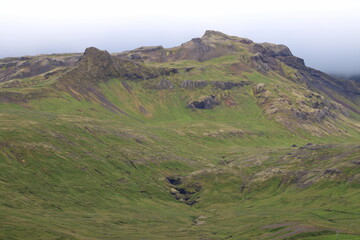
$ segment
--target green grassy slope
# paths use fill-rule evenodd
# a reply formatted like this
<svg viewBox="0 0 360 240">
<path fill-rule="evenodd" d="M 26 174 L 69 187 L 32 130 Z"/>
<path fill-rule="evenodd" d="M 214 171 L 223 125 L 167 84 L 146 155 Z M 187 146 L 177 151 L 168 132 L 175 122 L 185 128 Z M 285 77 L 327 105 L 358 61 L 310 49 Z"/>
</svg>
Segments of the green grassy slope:
<svg viewBox="0 0 360 240">
<path fill-rule="evenodd" d="M 174 89 L 154 89 L 148 87 L 160 82 L 162 76 L 139 82 L 116 78 L 98 84 L 97 89 L 115 106 L 126 114 L 112 111 L 102 105 L 100 98 L 78 100 L 67 92 L 54 90 L 51 86 L 57 79 L 51 79 L 36 86 L 0 89 L 2 94 L 48 90 L 46 97 L 28 97 L 24 100 L 3 101 L 0 106 L 0 239 L 232 239 L 359 239 L 360 209 L 360 153 L 357 114 L 352 112 L 352 117 L 330 120 L 337 132 L 318 135 L 306 129 L 288 127 L 271 115 L 266 115 L 254 92 L 256 84 L 265 83 L 273 99 L 286 96 L 297 105 L 296 94 L 306 87 L 276 73 L 264 74 L 253 71 L 234 73 L 232 67 L 245 53 L 240 51 L 239 56 L 229 55 L 202 62 L 185 60 L 167 63 L 147 63 L 151 67 L 180 68 L 179 73 L 166 76 L 174 85 Z M 252 84 L 223 91 L 209 85 L 203 88 L 189 89 L 179 88 L 183 80 L 224 81 L 249 80 Z M 223 101 L 212 109 L 191 109 L 187 107 L 188 102 L 212 94 Z M 195 67 L 187 72 L 186 67 Z"/>
</svg>

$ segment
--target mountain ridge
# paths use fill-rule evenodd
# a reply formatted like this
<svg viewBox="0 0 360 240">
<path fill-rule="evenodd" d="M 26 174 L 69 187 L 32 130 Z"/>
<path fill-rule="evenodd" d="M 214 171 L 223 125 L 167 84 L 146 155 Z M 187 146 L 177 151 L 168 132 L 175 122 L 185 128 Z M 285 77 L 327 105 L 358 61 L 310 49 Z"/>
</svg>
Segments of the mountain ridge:
<svg viewBox="0 0 360 240">
<path fill-rule="evenodd" d="M 7 86 L 8 76 L 24 78 L 35 74 L 36 70 L 46 79 L 54 75 L 56 88 L 65 90 L 75 98 L 98 102 L 109 110 L 129 115 L 111 102 L 101 91 L 98 87 L 101 82 L 106 82 L 113 78 L 121 78 L 136 81 L 142 81 L 151 79 L 162 78 L 172 75 L 180 75 L 180 71 L 190 72 L 193 68 L 189 67 L 182 69 L 171 67 L 165 67 L 151 66 L 151 62 L 165 63 L 192 60 L 202 62 L 226 56 L 239 56 L 240 61 L 232 65 L 238 72 L 232 74 L 235 76 L 242 72 L 257 71 L 262 74 L 271 76 L 275 74 L 288 79 L 311 90 L 320 94 L 319 99 L 325 97 L 338 104 L 324 103 L 301 102 L 298 108 L 292 108 L 291 96 L 281 97 L 272 96 L 272 92 L 265 89 L 263 94 L 255 94 L 258 99 L 264 98 L 259 103 L 267 115 L 283 123 L 295 121 L 299 123 L 288 127 L 292 129 L 302 127 L 311 130 L 306 121 L 321 123 L 324 118 L 331 119 L 344 119 L 334 112 L 338 112 L 345 117 L 350 116 L 345 109 L 360 115 L 359 105 L 360 101 L 360 88 L 358 83 L 334 78 L 322 72 L 306 67 L 303 59 L 293 56 L 289 48 L 284 45 L 279 45 L 268 43 L 257 44 L 248 39 L 230 36 L 217 31 L 207 30 L 201 38 L 195 38 L 177 47 L 166 49 L 162 47 L 144 47 L 117 54 L 111 54 L 106 51 L 101 51 L 94 47 L 87 48 L 82 56 L 73 56 L 53 59 L 46 58 L 34 61 L 35 67 L 29 62 L 30 58 L 19 58 L 26 61 L 14 65 L 12 62 L 4 64 L 6 70 L 0 71 L 3 84 L 2 88 L 11 88 L 13 83 L 18 83 L 18 81 L 9 82 L 11 86 Z M 158 83 L 158 87 L 149 85 L 148 88 L 177 88 L 170 80 L 163 80 Z M 321 128 L 316 130 L 314 134 L 329 134 L 335 126 L 333 122 L 325 130 Z M 11 93 L 7 101 L 17 97 L 24 101 L 28 95 L 22 96 Z M 314 107 L 309 108 L 308 112 L 304 112 L 299 108 L 306 109 L 308 104 L 318 104 Z M 35 96 L 45 96 L 52 91 L 44 91 Z M 231 81 L 222 85 L 233 86 L 241 83 L 233 83 Z M 23 67 L 30 67 L 30 72 L 24 74 Z M 20 73 L 11 74 L 11 70 L 15 70 L 20 67 Z M 285 108 L 277 103 L 286 104 Z M 197 106 L 189 102 L 188 106 Z M 198 80 L 190 84 L 197 84 Z M 246 81 L 245 77 L 240 81 Z M 182 82 L 180 87 L 186 83 Z M 191 100 L 195 103 L 198 100 Z"/>
</svg>

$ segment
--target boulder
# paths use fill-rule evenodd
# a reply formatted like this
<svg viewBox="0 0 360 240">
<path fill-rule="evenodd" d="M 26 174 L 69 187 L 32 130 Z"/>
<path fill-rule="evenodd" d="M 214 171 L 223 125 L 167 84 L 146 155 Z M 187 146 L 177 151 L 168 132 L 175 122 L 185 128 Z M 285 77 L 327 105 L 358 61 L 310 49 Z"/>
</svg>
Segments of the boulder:
<svg viewBox="0 0 360 240">
<path fill-rule="evenodd" d="M 216 98 L 216 96 L 212 95 L 208 97 L 203 97 L 202 99 L 195 101 L 190 101 L 188 104 L 188 108 L 197 109 L 212 109 L 216 106 L 220 104 L 220 103 Z"/>
</svg>

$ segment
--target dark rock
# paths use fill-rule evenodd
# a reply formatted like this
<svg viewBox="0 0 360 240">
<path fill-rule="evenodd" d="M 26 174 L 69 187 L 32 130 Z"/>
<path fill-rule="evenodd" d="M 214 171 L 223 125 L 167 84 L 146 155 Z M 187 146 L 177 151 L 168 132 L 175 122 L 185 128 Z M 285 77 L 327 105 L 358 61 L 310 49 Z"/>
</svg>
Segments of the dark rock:
<svg viewBox="0 0 360 240">
<path fill-rule="evenodd" d="M 20 62 L 22 63 L 18 64 L 18 67 L 25 67 L 30 66 L 31 62 L 30 64 L 30 61 L 26 61 L 24 62 Z"/>
<path fill-rule="evenodd" d="M 170 176 L 166 177 L 166 179 L 168 182 L 169 183 L 173 185 L 180 185 L 182 182 L 181 178 L 178 176 Z"/>
<path fill-rule="evenodd" d="M 134 53 L 134 54 L 129 55 L 129 59 L 132 60 L 136 60 L 134 61 L 138 60 L 141 60 L 142 58 L 143 57 L 139 54 Z"/>
<path fill-rule="evenodd" d="M 170 74 L 175 74 L 179 73 L 179 70 L 176 68 L 171 68 L 170 70 Z"/>
<path fill-rule="evenodd" d="M 326 118 L 327 117 L 335 118 L 336 116 L 333 112 L 326 108 L 325 108 L 312 112 L 306 112 L 299 110 L 297 110 L 293 109 L 294 113 L 294 117 L 299 120 L 304 120 L 302 121 L 309 120 L 315 122 L 320 122 Z"/>
<path fill-rule="evenodd" d="M 257 70 L 261 72 L 266 72 L 270 70 L 270 68 L 266 62 L 264 56 L 260 53 L 258 53 L 251 57 L 251 59 L 252 61 Z"/>
<path fill-rule="evenodd" d="M 159 90 L 164 89 L 174 89 L 174 84 L 169 80 L 163 78 L 162 80 L 156 83 L 150 82 L 145 82 L 144 87 L 144 88 L 149 89 L 155 89 Z"/>
<path fill-rule="evenodd" d="M 180 86 L 181 88 L 190 89 L 203 88 L 207 86 L 208 84 L 208 82 L 206 81 L 198 81 L 186 80 L 182 82 Z"/>
<path fill-rule="evenodd" d="M 189 205 L 193 205 L 193 204 L 197 203 L 197 199 L 193 199 L 193 195 L 201 191 L 202 187 L 199 183 L 194 183 L 188 182 L 187 183 L 186 178 L 184 182 L 179 176 L 168 176 L 170 177 L 166 177 L 167 182 L 172 185 L 169 192 L 172 195 L 179 201 Z"/>
<path fill-rule="evenodd" d="M 236 87 L 241 87 L 245 85 L 248 85 L 249 83 L 244 81 L 240 82 L 230 82 L 214 81 L 216 82 L 212 82 L 212 86 L 216 88 L 218 88 L 224 90 L 229 90 Z"/>
<path fill-rule="evenodd" d="M 249 44 L 253 43 L 253 41 L 249 39 L 243 38 L 240 40 L 238 41 L 245 44 Z"/>
<path fill-rule="evenodd" d="M 290 147 L 298 147 L 296 146 L 298 145 L 294 144 Z"/>
<path fill-rule="evenodd" d="M 276 57 L 279 59 L 287 65 L 291 67 L 297 68 L 301 68 L 305 67 L 305 63 L 303 59 L 293 56 L 282 56 L 280 57 Z"/>
<path fill-rule="evenodd" d="M 298 110 L 294 112 L 294 116 L 296 119 L 303 120 L 307 120 L 308 118 L 308 112 L 305 112 Z"/>
<path fill-rule="evenodd" d="M 218 88 L 224 90 L 228 90 L 237 87 L 241 87 L 245 85 L 249 85 L 251 83 L 247 81 L 232 82 L 216 81 L 211 82 L 199 80 L 195 81 L 190 80 L 186 80 L 182 82 L 180 86 L 182 88 L 188 89 L 192 89 L 203 88 L 209 85 L 210 85 L 215 88 Z"/>
<path fill-rule="evenodd" d="M 280 44 L 279 45 L 275 44 L 268 43 L 264 43 L 260 45 L 265 49 L 265 55 L 272 57 L 285 56 L 293 56 L 290 50 L 287 46 Z"/>
<path fill-rule="evenodd" d="M 220 103 L 216 98 L 214 95 L 209 96 L 211 97 L 206 97 L 201 99 L 201 100 L 196 101 L 192 101 L 188 103 L 188 108 L 199 109 L 211 109 L 220 104 Z"/>
<path fill-rule="evenodd" d="M 204 53 L 209 52 L 211 49 L 211 47 L 207 44 L 204 42 L 202 38 L 193 38 L 191 41 L 195 43 L 195 50 L 200 51 L 198 52 Z"/>
</svg>

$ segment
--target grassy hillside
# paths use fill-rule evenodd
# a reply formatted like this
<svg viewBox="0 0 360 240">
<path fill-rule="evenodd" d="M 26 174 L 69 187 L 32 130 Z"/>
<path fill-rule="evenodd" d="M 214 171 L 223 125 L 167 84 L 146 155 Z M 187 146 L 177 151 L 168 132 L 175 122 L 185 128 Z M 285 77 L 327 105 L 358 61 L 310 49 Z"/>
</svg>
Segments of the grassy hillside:
<svg viewBox="0 0 360 240">
<path fill-rule="evenodd" d="M 198 61 L 194 57 L 161 62 L 155 60 L 143 63 L 114 62 L 122 66 L 121 71 L 110 61 L 103 70 L 95 57 L 66 69 L 48 77 L 42 74 L 27 78 L 17 78 L 0 82 L 0 239 L 247 239 L 360 239 L 360 147 L 359 114 L 330 99 L 325 93 L 310 90 L 305 83 L 298 79 L 298 70 L 285 64 L 280 70 L 259 71 L 248 61 L 253 54 L 239 42 L 235 53 L 225 51 L 226 55 Z M 173 58 L 185 56 L 184 50 L 175 48 Z M 98 57 L 106 62 L 109 57 L 104 53 Z M 196 108 L 201 103 L 210 108 Z M 339 94 L 338 99 L 351 101 Z M 98 81 L 98 75 L 107 76 Z M 133 78 L 142 75 L 145 79 Z"/>
</svg>

